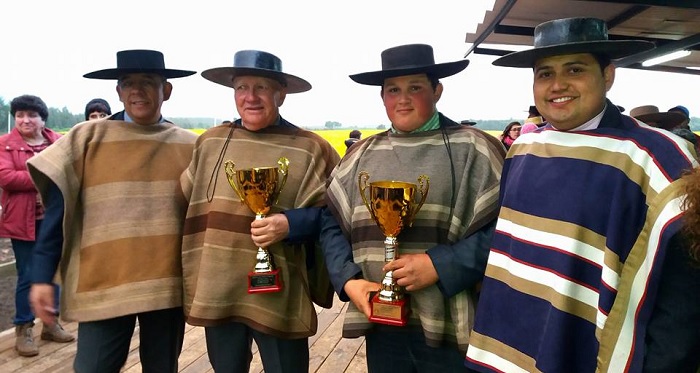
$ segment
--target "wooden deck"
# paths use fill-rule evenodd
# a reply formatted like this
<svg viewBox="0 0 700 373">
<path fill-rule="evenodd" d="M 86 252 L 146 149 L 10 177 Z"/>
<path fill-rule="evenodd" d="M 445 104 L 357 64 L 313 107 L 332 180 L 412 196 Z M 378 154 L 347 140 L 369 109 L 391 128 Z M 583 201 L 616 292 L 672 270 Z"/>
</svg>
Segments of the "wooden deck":
<svg viewBox="0 0 700 373">
<path fill-rule="evenodd" d="M 309 372 L 337 373 L 342 372 L 354 373 L 366 372 L 364 339 L 341 339 L 343 312 L 347 306 L 336 297 L 332 309 L 317 308 L 318 318 L 318 332 L 309 339 L 310 361 Z M 64 344 L 44 341 L 39 338 L 41 328 L 40 321 L 34 329 L 35 339 L 39 343 L 40 355 L 31 358 L 19 357 L 14 350 L 14 330 L 6 330 L 0 334 L 0 372 L 5 373 L 17 372 L 26 373 L 66 373 L 73 372 L 72 365 L 76 348 L 76 342 Z M 203 328 L 187 325 L 183 349 L 179 359 L 179 372 L 188 373 L 213 372 L 207 355 Z M 131 343 L 129 356 L 122 372 L 134 373 L 142 371 L 138 353 L 138 324 Z M 262 364 L 255 344 L 253 348 L 254 354 L 249 372 L 263 372 Z M 67 331 L 76 334 L 77 324 L 72 322 L 62 324 Z"/>
</svg>

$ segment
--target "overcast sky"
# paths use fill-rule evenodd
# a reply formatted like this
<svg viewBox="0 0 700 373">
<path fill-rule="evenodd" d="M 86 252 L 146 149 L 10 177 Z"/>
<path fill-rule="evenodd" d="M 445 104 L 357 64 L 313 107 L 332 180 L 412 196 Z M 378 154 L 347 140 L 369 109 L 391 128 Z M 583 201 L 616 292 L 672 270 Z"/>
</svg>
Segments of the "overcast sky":
<svg viewBox="0 0 700 373">
<path fill-rule="evenodd" d="M 85 103 L 96 96 L 109 100 L 114 112 L 122 108 L 115 91 L 115 82 L 86 79 L 81 75 L 96 70 L 116 67 L 116 51 L 128 49 L 155 49 L 164 52 L 166 67 L 198 71 L 191 77 L 171 80 L 174 86 L 172 98 L 164 104 L 163 113 L 169 117 L 215 117 L 221 120 L 237 117 L 231 89 L 205 80 L 199 73 L 205 69 L 232 65 L 234 53 L 242 49 L 257 49 L 273 53 L 282 59 L 284 71 L 307 79 L 313 86 L 312 91 L 288 96 L 280 112 L 285 118 L 300 126 L 322 127 L 326 121 L 338 121 L 345 127 L 370 126 L 387 122 L 378 87 L 360 85 L 347 78 L 351 74 L 381 69 L 380 53 L 389 47 L 413 43 L 427 43 L 434 47 L 437 63 L 461 60 L 469 46 L 465 41 L 465 33 L 474 31 L 494 0 L 373 0 L 333 1 L 280 0 L 248 1 L 72 0 L 56 1 L 3 1 L 0 29 L 4 44 L 0 60 L 0 96 L 6 101 L 25 93 L 41 96 L 51 107 L 66 108 L 75 113 L 82 113 Z M 532 72 L 528 69 L 494 67 L 490 56 L 469 55 L 470 65 L 465 71 L 442 80 L 446 90 L 437 108 L 453 120 L 523 118 L 532 100 Z M 663 111 L 677 104 L 686 105 L 693 116 L 700 116 L 700 102 L 696 99 L 700 77 L 618 69 L 616 82 L 608 97 L 628 110 L 638 105 L 655 104 Z"/>
</svg>

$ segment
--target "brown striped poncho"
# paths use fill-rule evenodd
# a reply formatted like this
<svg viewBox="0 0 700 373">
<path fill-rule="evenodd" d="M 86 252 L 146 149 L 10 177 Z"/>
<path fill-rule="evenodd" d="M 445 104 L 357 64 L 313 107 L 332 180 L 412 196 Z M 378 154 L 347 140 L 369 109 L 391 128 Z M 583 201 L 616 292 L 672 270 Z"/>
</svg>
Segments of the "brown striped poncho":
<svg viewBox="0 0 700 373">
<path fill-rule="evenodd" d="M 188 324 L 210 326 L 233 321 L 243 323 L 261 332 L 283 338 L 301 338 L 313 335 L 316 331 L 316 314 L 312 301 L 313 284 L 306 266 L 307 251 L 299 245 L 291 245 L 283 241 L 268 247 L 281 274 L 283 285 L 281 292 L 247 294 L 248 274 L 255 265 L 257 248 L 251 240 L 250 226 L 255 216 L 240 200 L 228 183 L 222 163 L 228 160 L 235 162 L 235 169 L 259 167 L 277 167 L 277 160 L 283 156 L 289 159 L 288 177 L 277 204 L 273 206 L 271 213 L 296 208 L 323 206 L 327 179 L 339 159 L 336 151 L 320 136 L 293 126 L 282 120 L 284 124 L 269 127 L 256 132 L 245 130 L 238 121 L 233 128 L 229 125 L 215 127 L 202 134 L 196 144 L 192 162 L 181 180 L 184 192 L 189 201 L 182 251 L 185 291 L 184 306 Z M 319 263 L 325 274 L 321 280 L 330 296 L 332 292 L 325 267 Z M 308 253 L 322 256 L 316 244 Z M 231 138 L 224 154 L 220 156 L 229 134 Z"/>
<path fill-rule="evenodd" d="M 505 151 L 498 140 L 478 129 L 454 124 L 445 128 L 449 140 L 455 174 L 454 203 L 452 210 L 452 172 L 442 132 L 438 130 L 408 134 L 381 133 L 353 145 L 333 174 L 329 185 L 328 204 L 352 246 L 354 262 L 360 265 L 364 279 L 379 283 L 384 276 L 384 236 L 374 222 L 362 200 L 358 185 L 358 172 L 367 171 L 370 176 L 369 181 L 392 180 L 416 183 L 420 174 L 430 177 L 428 196 L 425 203 L 417 214 L 412 227 L 404 229 L 398 237 L 400 254 L 419 254 L 439 244 L 452 244 L 468 236 L 493 221 L 497 214 L 500 175 Z M 435 284 L 422 290 L 410 292 L 412 310 L 409 325 L 422 328 L 428 346 L 440 346 L 446 343 L 458 346 L 461 351 L 466 351 L 475 306 L 474 289 L 466 289 L 446 299 Z M 372 327 L 366 316 L 350 302 L 344 321 L 343 336 L 351 338 L 366 334 Z"/>
<path fill-rule="evenodd" d="M 61 312 L 63 318 L 81 322 L 107 319 L 125 315 L 181 306 L 182 296 L 180 257 L 181 233 L 185 206 L 178 184 L 179 177 L 190 161 L 196 135 L 169 123 L 160 123 L 145 126 L 116 120 L 106 119 L 79 124 L 54 144 L 32 158 L 28 164 L 29 171 L 42 196 L 46 197 L 49 181 L 55 183 L 62 193 L 65 203 L 63 227 L 64 234 L 63 251 L 60 263 L 60 275 L 62 279 Z"/>
</svg>

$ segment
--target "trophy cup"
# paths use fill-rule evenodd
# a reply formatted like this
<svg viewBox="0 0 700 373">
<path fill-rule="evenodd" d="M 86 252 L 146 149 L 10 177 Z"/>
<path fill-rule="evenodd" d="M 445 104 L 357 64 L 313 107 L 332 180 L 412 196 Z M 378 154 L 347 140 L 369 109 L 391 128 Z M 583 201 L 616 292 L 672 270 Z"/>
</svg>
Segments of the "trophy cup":
<svg viewBox="0 0 700 373">
<path fill-rule="evenodd" d="M 241 200 L 256 215 L 255 220 L 261 220 L 266 216 L 277 199 L 286 182 L 289 162 L 287 158 L 281 157 L 277 162 L 279 167 L 265 167 L 235 170 L 235 164 L 232 160 L 225 161 L 225 171 L 229 183 Z M 282 284 L 279 274 L 280 270 L 275 268 L 273 258 L 266 248 L 258 247 L 254 269 L 248 275 L 248 293 L 258 293 L 277 292 L 281 290 Z M 278 175 L 282 175 L 281 180 Z"/>
<path fill-rule="evenodd" d="M 429 188 L 429 178 L 425 175 L 418 176 L 418 185 L 406 182 L 396 181 L 378 181 L 369 183 L 369 201 L 365 192 L 368 186 L 369 174 L 365 171 L 360 171 L 358 181 L 361 196 L 365 205 L 382 232 L 386 237 L 384 242 L 385 248 L 385 263 L 399 258 L 397 237 L 404 227 L 410 227 L 415 216 L 422 206 L 427 196 Z M 369 320 L 373 322 L 397 326 L 405 326 L 410 312 L 409 297 L 403 293 L 403 289 L 395 281 L 392 275 L 392 271 L 387 271 L 381 283 L 381 289 L 371 300 L 371 315 Z M 414 201 L 416 189 L 420 191 L 421 197 L 419 202 Z"/>
</svg>

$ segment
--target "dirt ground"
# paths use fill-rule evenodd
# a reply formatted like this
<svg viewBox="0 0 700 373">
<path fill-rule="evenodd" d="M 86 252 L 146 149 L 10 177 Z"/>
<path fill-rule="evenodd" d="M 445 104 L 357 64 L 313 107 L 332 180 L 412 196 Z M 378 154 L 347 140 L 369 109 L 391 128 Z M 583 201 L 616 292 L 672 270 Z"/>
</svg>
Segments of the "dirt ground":
<svg viewBox="0 0 700 373">
<path fill-rule="evenodd" d="M 7 276 L 0 276 L 0 332 L 12 328 L 13 328 L 12 320 L 15 311 L 14 298 L 16 283 L 17 280 L 16 275 L 9 275 Z M 0 238 L 0 265 L 13 262 L 14 260 L 14 256 L 9 239 Z"/>
</svg>

